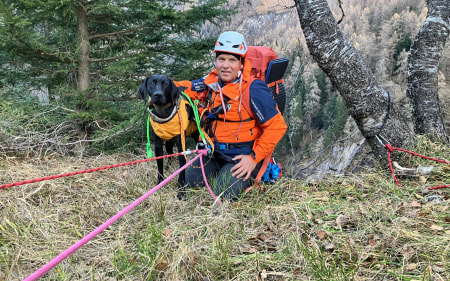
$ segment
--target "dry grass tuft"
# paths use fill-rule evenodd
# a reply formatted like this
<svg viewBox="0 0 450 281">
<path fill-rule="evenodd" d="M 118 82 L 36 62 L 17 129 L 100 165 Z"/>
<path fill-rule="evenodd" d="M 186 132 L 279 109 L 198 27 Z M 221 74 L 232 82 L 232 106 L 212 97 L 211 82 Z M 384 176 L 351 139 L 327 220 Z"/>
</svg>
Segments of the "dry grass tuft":
<svg viewBox="0 0 450 281">
<path fill-rule="evenodd" d="M 225 202 L 229 212 L 216 205 L 206 190 L 189 190 L 187 202 L 176 200 L 175 181 L 164 187 L 45 275 L 42 280 L 300 280 L 446 280 L 450 278 L 448 261 L 450 240 L 449 188 L 422 194 L 417 193 L 426 185 L 450 181 L 447 165 L 437 166 L 424 184 L 416 179 L 401 179 L 402 187 L 394 185 L 389 171 L 379 170 L 307 184 L 292 179 L 284 178 L 264 192 L 252 191 L 238 203 Z M 9 188 L 0 192 L 0 280 L 22 280 L 75 243 L 139 197 L 155 185 L 156 171 L 155 163 L 140 164 Z M 7 183 L 136 160 L 136 156 L 124 154 L 81 159 L 71 158 L 19 159 L 4 157 L 0 165 L 0 183 Z M 448 150 L 439 149 L 439 153 L 449 158 Z"/>
</svg>

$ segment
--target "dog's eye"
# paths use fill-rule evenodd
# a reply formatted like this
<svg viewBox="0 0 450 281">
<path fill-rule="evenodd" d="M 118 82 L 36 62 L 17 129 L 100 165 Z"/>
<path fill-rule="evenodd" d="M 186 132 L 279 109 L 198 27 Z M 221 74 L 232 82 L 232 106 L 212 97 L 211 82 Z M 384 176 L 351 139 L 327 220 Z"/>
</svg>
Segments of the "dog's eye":
<svg viewBox="0 0 450 281">
<path fill-rule="evenodd" d="M 155 86 L 156 84 L 153 80 L 150 84 L 150 86 Z"/>
</svg>

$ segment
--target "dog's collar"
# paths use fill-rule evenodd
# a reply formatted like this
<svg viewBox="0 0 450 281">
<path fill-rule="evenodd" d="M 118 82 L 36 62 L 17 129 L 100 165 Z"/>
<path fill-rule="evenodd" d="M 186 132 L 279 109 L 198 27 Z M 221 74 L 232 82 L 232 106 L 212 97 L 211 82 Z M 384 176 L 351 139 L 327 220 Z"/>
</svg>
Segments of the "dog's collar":
<svg viewBox="0 0 450 281">
<path fill-rule="evenodd" d="M 174 107 L 171 114 L 166 118 L 161 118 L 157 116 L 157 115 L 152 112 L 154 111 L 149 111 L 150 116 L 153 121 L 160 124 L 165 123 L 169 121 L 175 116 L 178 111 L 178 108 L 176 107 Z"/>
<path fill-rule="evenodd" d="M 178 112 L 181 99 L 181 98 L 182 97 L 178 98 L 176 105 L 174 106 L 172 111 L 170 115 L 168 117 L 164 118 L 162 118 L 156 115 L 153 111 L 149 109 L 148 111 L 152 120 L 157 123 L 162 124 L 170 121 L 177 113 Z"/>
</svg>

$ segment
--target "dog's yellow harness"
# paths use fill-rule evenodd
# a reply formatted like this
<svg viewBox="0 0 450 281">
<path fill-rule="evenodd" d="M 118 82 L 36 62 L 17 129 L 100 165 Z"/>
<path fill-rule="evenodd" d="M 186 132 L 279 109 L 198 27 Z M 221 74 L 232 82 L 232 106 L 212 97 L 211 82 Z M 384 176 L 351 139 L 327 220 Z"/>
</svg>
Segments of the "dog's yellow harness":
<svg viewBox="0 0 450 281">
<path fill-rule="evenodd" d="M 171 139 L 176 136 L 181 134 L 181 139 L 183 151 L 185 151 L 185 136 L 188 136 L 197 130 L 196 122 L 189 120 L 188 109 L 190 106 L 189 102 L 182 96 L 177 100 L 177 104 L 171 114 L 166 118 L 161 118 L 157 116 L 151 111 L 149 110 L 150 117 L 150 122 L 153 130 L 156 135 L 162 140 L 167 141 Z M 178 119 L 173 117 L 178 116 Z"/>
</svg>

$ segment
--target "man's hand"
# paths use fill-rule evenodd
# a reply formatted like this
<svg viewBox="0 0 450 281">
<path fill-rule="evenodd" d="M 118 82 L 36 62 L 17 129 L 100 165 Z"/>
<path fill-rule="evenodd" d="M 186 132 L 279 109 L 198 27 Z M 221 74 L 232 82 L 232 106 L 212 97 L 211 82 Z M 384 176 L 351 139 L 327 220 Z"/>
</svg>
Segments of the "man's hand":
<svg viewBox="0 0 450 281">
<path fill-rule="evenodd" d="M 252 172 L 255 168 L 257 164 L 253 160 L 250 155 L 237 155 L 231 160 L 235 161 L 239 161 L 238 163 L 231 168 L 232 176 L 237 178 L 241 178 L 244 177 L 243 181 L 244 180 L 248 180 L 251 175 Z"/>
</svg>

